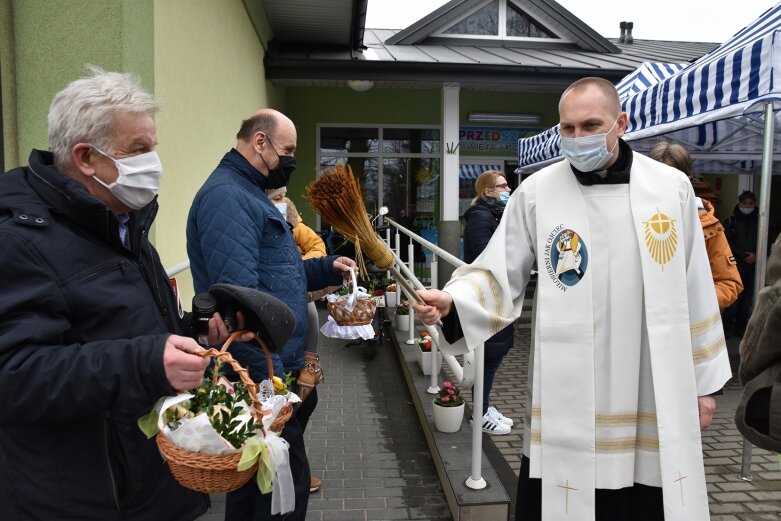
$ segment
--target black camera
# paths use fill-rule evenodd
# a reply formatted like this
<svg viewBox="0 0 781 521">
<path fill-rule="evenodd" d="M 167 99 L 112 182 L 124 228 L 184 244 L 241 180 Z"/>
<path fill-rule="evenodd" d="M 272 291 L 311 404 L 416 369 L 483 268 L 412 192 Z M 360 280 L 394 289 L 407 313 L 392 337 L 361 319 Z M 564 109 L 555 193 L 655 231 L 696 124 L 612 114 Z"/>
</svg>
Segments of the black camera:
<svg viewBox="0 0 781 521">
<path fill-rule="evenodd" d="M 229 302 L 225 301 L 221 302 L 212 294 L 208 292 L 203 292 L 193 296 L 192 307 L 192 328 L 196 337 L 201 336 L 207 336 L 209 332 L 208 322 L 212 317 L 215 312 L 219 312 L 229 332 L 234 332 L 237 328 L 236 308 L 233 302 Z"/>
<path fill-rule="evenodd" d="M 214 296 L 207 292 L 203 292 L 194 296 L 192 302 L 192 328 L 195 336 L 197 337 L 201 335 L 206 336 L 209 332 L 208 322 L 212 317 L 216 310 L 217 306 L 217 300 Z"/>
</svg>

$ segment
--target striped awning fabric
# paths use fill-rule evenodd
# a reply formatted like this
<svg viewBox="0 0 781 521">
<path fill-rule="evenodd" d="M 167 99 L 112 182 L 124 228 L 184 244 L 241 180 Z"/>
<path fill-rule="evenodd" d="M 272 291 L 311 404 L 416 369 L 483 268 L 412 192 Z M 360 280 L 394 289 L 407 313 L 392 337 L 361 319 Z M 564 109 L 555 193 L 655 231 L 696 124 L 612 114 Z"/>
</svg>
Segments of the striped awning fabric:
<svg viewBox="0 0 781 521">
<path fill-rule="evenodd" d="M 477 179 L 482 172 L 489 170 L 496 170 L 503 171 L 503 167 L 501 165 L 493 164 L 482 164 L 478 165 L 468 164 L 461 164 L 459 167 L 459 179 L 466 181 L 473 181 Z"/>
<path fill-rule="evenodd" d="M 623 100 L 623 108 L 630 116 L 627 132 L 635 139 L 736 116 L 740 116 L 758 106 L 764 101 L 781 101 L 781 69 L 777 66 L 781 56 L 781 2 L 718 47 L 681 71 L 650 87 Z M 753 110 L 761 112 L 761 107 Z"/>
<path fill-rule="evenodd" d="M 623 100 L 630 96 L 642 91 L 684 69 L 689 64 L 683 63 L 674 63 L 644 62 L 640 67 L 620 81 L 616 86 L 620 99 Z"/>
<path fill-rule="evenodd" d="M 759 116 L 766 102 L 773 102 L 776 110 L 781 109 L 781 3 L 778 3 L 718 47 L 690 65 L 645 63 L 617 85 L 621 96 L 623 110 L 629 114 L 628 128 L 624 138 L 632 143 L 636 150 L 647 150 L 662 138 L 682 143 L 690 150 L 695 161 L 694 170 L 705 172 L 755 172 L 759 168 L 762 145 L 762 122 Z M 560 158 L 558 129 L 551 129 L 539 135 L 519 140 L 519 170 L 534 170 Z M 781 130 L 776 116 L 775 153 L 781 153 Z"/>
</svg>

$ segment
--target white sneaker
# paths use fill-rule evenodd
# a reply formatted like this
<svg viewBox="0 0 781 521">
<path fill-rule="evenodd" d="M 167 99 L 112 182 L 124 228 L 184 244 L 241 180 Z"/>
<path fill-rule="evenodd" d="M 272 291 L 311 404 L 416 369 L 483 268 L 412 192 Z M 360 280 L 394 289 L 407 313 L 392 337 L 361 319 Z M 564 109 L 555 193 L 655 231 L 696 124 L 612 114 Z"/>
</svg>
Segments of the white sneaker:
<svg viewBox="0 0 781 521">
<path fill-rule="evenodd" d="M 494 407 L 490 406 L 487 412 L 492 415 L 494 419 L 511 427 L 514 425 L 513 419 L 506 417 L 502 414 Z"/>
<path fill-rule="evenodd" d="M 485 433 L 495 435 L 502 435 L 509 434 L 511 430 L 510 426 L 501 422 L 496 419 L 488 412 L 482 417 L 482 431 Z M 473 423 L 471 418 L 468 423 L 471 427 Z"/>
</svg>

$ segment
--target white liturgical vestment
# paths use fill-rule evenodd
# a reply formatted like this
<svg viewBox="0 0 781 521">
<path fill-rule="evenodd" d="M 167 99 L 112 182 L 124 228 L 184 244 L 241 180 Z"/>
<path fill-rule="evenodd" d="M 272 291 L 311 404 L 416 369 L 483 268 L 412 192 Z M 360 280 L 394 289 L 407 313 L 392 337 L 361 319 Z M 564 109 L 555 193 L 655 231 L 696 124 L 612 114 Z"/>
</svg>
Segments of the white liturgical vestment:
<svg viewBox="0 0 781 521">
<path fill-rule="evenodd" d="M 566 160 L 529 176 L 512 196 L 500 224 L 485 250 L 473 263 L 456 270 L 444 290 L 453 296 L 468 350 L 475 347 L 519 317 L 531 268 L 537 263 L 538 278 L 533 317 L 533 345 L 523 452 L 530 460 L 530 477 L 542 479 L 542 515 L 544 520 L 594 520 L 594 489 L 618 489 L 638 483 L 663 488 L 665 521 L 697 521 L 709 519 L 701 445 L 697 397 L 717 392 L 731 375 L 716 296 L 693 191 L 685 174 L 634 152 L 629 184 L 580 185 Z"/>
</svg>

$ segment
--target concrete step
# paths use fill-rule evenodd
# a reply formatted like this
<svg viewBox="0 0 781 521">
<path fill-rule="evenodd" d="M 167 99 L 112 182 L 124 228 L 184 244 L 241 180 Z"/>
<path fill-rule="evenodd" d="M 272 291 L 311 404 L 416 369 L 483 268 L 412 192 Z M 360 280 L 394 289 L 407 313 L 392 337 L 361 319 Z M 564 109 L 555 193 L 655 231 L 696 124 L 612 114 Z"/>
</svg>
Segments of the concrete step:
<svg viewBox="0 0 781 521">
<path fill-rule="evenodd" d="M 472 415 L 467 406 L 461 429 L 455 433 L 441 433 L 434 426 L 432 412 L 434 395 L 426 393 L 430 383 L 430 376 L 424 376 L 416 360 L 417 345 L 409 345 L 405 343 L 409 336 L 408 332 L 397 332 L 386 322 L 392 343 L 396 350 L 407 385 L 429 448 L 454 521 L 489 520 L 496 521 L 509 520 L 512 506 L 510 498 L 492 462 L 495 458 L 488 458 L 493 446 L 487 436 L 483 437 L 484 450 L 482 456 L 481 473 L 488 486 L 481 490 L 475 490 L 466 486 L 465 482 L 471 475 L 472 432 L 466 420 Z M 499 463 L 506 466 L 500 456 Z M 499 472 L 506 472 L 506 468 L 501 468 Z"/>
</svg>

